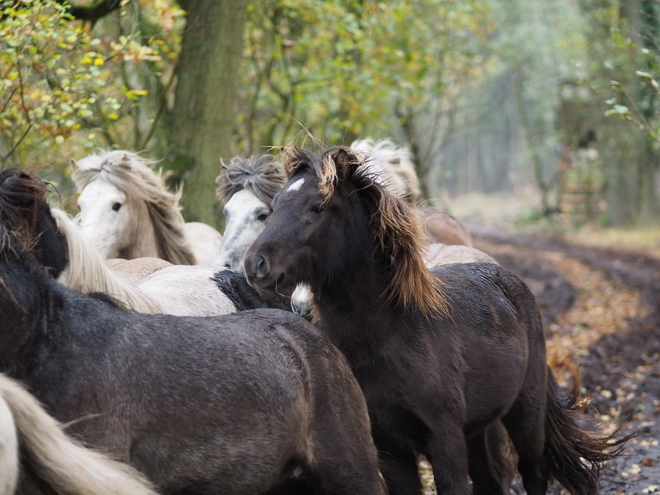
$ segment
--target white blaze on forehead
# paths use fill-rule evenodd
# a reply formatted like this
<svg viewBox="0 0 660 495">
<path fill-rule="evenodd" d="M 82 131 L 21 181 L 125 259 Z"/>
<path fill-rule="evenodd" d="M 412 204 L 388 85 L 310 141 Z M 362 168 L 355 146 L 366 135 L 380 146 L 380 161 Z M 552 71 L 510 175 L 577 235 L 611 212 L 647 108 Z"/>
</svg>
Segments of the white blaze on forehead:
<svg viewBox="0 0 660 495">
<path fill-rule="evenodd" d="M 292 192 L 297 191 L 301 188 L 304 183 L 305 179 L 301 178 L 291 184 L 286 190 L 289 192 Z"/>
</svg>

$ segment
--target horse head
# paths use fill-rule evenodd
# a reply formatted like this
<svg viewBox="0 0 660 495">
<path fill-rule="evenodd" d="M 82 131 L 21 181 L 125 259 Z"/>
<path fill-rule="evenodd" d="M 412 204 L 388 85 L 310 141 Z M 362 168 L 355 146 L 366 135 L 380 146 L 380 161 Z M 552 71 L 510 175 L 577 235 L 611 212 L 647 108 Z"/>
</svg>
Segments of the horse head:
<svg viewBox="0 0 660 495">
<path fill-rule="evenodd" d="M 127 153 L 120 151 L 111 151 L 103 156 L 97 155 L 91 155 L 79 160 L 71 160 L 73 172 L 72 177 L 80 192 L 78 199 L 79 214 L 78 220 L 83 231 L 92 244 L 101 254 L 104 259 L 121 257 L 119 253 L 123 252 L 132 236 L 131 231 L 135 214 L 132 210 L 137 207 L 129 199 L 128 195 L 113 181 L 107 177 L 122 174 L 127 175 L 131 173 L 131 156 Z"/>
<path fill-rule="evenodd" d="M 116 150 L 98 154 L 94 154 L 72 163 L 73 172 L 72 177 L 81 193 L 77 201 L 80 209 L 79 221 L 85 234 L 106 259 L 113 258 L 159 257 L 175 264 L 195 264 L 195 258 L 184 232 L 185 222 L 180 212 L 179 202 L 182 192 L 172 193 L 167 190 L 161 177 L 147 166 L 151 163 L 132 151 Z"/>
<path fill-rule="evenodd" d="M 283 149 L 285 165 L 289 181 L 272 202 L 273 213 L 265 229 L 247 253 L 245 261 L 246 272 L 250 283 L 259 287 L 287 293 L 299 282 L 309 283 L 314 293 L 337 282 L 348 273 L 363 273 L 376 263 L 383 279 L 382 295 L 388 301 L 400 302 L 405 305 L 414 304 L 423 311 L 433 311 L 438 308 L 444 308 L 442 296 L 436 281 L 424 266 L 422 254 L 425 237 L 418 217 L 404 200 L 390 194 L 373 173 L 370 167 L 364 167 L 365 155 L 349 148 L 338 147 L 326 150 L 321 156 L 296 148 Z"/>
<path fill-rule="evenodd" d="M 214 264 L 244 273 L 243 260 L 248 249 L 263 230 L 270 213 L 270 204 L 274 196 L 284 186 L 284 175 L 281 166 L 272 155 L 267 154 L 257 158 L 233 157 L 228 166 L 223 164 L 223 173 L 216 179 L 220 184 L 217 190 L 218 199 L 224 202 L 223 212 L 226 222 L 222 243 Z"/>
<path fill-rule="evenodd" d="M 17 169 L 7 169 L 0 172 L 0 218 L 5 229 L 11 231 L 24 246 L 31 251 L 35 259 L 56 279 L 68 265 L 68 253 L 66 241 L 58 231 L 57 226 L 46 198 L 48 189 L 48 184 L 30 172 Z"/>
</svg>

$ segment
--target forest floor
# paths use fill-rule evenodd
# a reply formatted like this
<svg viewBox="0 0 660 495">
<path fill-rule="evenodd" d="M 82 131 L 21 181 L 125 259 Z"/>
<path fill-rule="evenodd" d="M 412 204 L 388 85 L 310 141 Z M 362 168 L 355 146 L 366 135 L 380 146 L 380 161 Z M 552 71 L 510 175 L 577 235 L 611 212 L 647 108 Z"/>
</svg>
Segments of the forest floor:
<svg viewBox="0 0 660 495">
<path fill-rule="evenodd" d="M 592 399 L 587 414 L 601 423 L 605 431 L 612 431 L 623 421 L 625 431 L 636 431 L 638 435 L 627 444 L 624 455 L 608 462 L 601 472 L 601 494 L 606 495 L 637 495 L 660 492 L 660 257 L 653 250 L 612 248 L 588 246 L 557 234 L 505 234 L 503 230 L 478 226 L 469 226 L 477 247 L 497 259 L 500 264 L 512 270 L 525 280 L 537 297 L 547 338 L 548 361 L 561 384 L 568 387 L 576 375 L 580 375 L 583 394 Z M 525 493 L 519 478 L 514 481 L 511 494 Z M 548 492 L 554 495 L 569 494 L 555 484 Z M 431 478 L 428 469 L 422 468 L 422 474 L 427 480 Z M 428 483 L 427 494 L 434 494 L 433 486 Z"/>
</svg>

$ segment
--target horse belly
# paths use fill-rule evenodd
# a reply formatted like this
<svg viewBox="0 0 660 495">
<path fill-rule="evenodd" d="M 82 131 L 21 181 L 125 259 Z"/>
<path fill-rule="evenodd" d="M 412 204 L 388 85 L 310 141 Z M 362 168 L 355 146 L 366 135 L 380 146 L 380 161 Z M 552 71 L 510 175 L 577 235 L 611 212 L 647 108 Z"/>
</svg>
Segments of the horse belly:
<svg viewBox="0 0 660 495">
<path fill-rule="evenodd" d="M 503 416 L 510 409 L 520 392 L 527 369 L 527 353 L 525 344 L 512 339 L 504 345 L 500 345 L 490 342 L 481 349 L 475 346 L 471 351 L 472 356 L 468 360 L 465 378 L 466 422 L 465 431 L 468 435 L 481 430 L 489 424 Z"/>
</svg>

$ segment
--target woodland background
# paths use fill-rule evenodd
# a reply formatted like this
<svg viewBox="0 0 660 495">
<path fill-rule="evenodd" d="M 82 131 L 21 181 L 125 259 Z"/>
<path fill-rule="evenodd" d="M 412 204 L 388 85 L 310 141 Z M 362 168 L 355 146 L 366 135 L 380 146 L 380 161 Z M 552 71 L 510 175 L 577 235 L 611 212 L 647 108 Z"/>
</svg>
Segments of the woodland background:
<svg viewBox="0 0 660 495">
<path fill-rule="evenodd" d="M 184 183 L 184 216 L 219 226 L 222 222 L 214 190 L 221 163 L 238 154 L 262 154 L 274 146 L 318 140 L 327 145 L 349 144 L 356 138 L 390 138 L 412 149 L 427 202 L 453 212 L 459 198 L 474 193 L 497 195 L 511 204 L 531 190 L 535 207 L 527 213 L 528 220 L 607 226 L 656 225 L 660 204 L 658 196 L 660 39 L 660 0 L 403 0 L 379 1 L 360 0 L 0 0 L 0 167 L 29 167 L 55 183 L 66 205 L 74 205 L 68 162 L 102 148 L 139 150 L 165 170 L 172 187 Z"/>
</svg>

